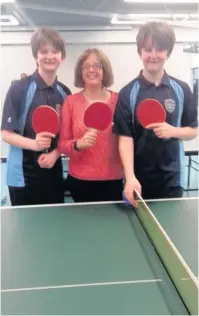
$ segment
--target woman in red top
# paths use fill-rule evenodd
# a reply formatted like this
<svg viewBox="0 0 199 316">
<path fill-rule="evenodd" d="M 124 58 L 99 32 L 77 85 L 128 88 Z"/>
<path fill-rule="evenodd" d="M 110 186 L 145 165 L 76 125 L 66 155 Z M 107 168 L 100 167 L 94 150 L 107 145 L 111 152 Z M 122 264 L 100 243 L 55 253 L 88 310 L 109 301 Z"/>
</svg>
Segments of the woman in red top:
<svg viewBox="0 0 199 316">
<path fill-rule="evenodd" d="M 103 201 L 109 201 L 122 200 L 123 179 L 122 167 L 119 155 L 117 137 L 112 132 L 112 126 L 102 132 L 88 130 L 84 124 L 83 118 L 86 110 L 90 104 L 96 101 L 106 102 L 111 108 L 114 115 L 117 98 L 117 93 L 106 89 L 111 86 L 113 82 L 113 75 L 110 63 L 104 53 L 97 49 L 87 49 L 80 57 L 76 64 L 75 73 L 75 87 L 82 88 L 81 92 L 68 96 L 65 101 L 62 108 L 59 147 L 60 151 L 69 157 L 68 168 L 68 184 L 72 197 L 75 202 Z"/>
</svg>

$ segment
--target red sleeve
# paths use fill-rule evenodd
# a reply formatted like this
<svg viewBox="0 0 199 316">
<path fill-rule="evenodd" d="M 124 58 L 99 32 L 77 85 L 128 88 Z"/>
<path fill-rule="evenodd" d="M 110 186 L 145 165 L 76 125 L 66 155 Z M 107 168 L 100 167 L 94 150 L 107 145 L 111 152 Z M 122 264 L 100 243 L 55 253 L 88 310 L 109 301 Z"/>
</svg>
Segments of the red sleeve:
<svg viewBox="0 0 199 316">
<path fill-rule="evenodd" d="M 72 122 L 73 119 L 72 114 L 73 109 L 72 108 L 72 104 L 70 104 L 69 97 L 67 97 L 64 102 L 62 107 L 61 114 L 61 118 L 59 138 L 58 147 L 59 151 L 69 158 L 75 157 L 79 157 L 82 153 L 83 152 L 76 151 L 74 148 L 74 144 L 76 140 L 73 135 Z"/>
</svg>

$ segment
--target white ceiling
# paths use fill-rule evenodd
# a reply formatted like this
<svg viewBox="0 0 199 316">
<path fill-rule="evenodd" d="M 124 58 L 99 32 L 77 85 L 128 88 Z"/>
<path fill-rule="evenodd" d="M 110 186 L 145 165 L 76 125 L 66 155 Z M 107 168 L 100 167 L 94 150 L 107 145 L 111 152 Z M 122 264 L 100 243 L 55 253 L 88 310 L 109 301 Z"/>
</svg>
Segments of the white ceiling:
<svg viewBox="0 0 199 316">
<path fill-rule="evenodd" d="M 122 0 L 15 0 L 15 3 L 3 3 L 1 6 L 2 11 L 1 18 L 1 23 L 9 20 L 8 16 L 11 15 L 18 20 L 19 25 L 12 25 L 2 26 L 2 31 L 15 30 L 23 30 L 34 29 L 40 26 L 49 26 L 61 30 L 73 29 L 75 30 L 103 28 L 122 28 L 131 27 L 135 24 L 138 25 L 150 19 L 162 19 L 172 21 L 172 25 L 178 25 L 179 21 L 181 26 L 198 27 L 198 25 L 194 21 L 198 20 L 198 7 L 197 0 L 172 0 L 165 0 L 164 2 L 160 0 L 136 0 L 132 3 L 127 3 Z M 147 13 L 148 16 L 139 16 Z M 134 14 L 130 18 L 129 14 Z M 162 13 L 162 17 L 158 15 Z M 1 0 L 0 3 L 5 2 Z M 151 14 L 154 16 L 149 16 Z"/>
</svg>

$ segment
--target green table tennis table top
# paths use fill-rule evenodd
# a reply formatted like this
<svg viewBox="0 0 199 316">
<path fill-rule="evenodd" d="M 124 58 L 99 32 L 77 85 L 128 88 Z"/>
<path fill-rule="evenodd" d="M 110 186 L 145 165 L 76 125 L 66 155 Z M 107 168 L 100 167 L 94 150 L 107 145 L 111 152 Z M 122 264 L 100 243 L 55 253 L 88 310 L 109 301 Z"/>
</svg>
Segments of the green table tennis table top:
<svg viewBox="0 0 199 316">
<path fill-rule="evenodd" d="M 12 208 L 6 207 L 1 209 L 1 315 L 23 315 L 62 315 L 117 315 L 185 315 L 189 314 L 180 296 L 165 269 L 133 210 L 128 209 L 123 203 L 113 203 L 66 204 L 62 205 Z M 162 226 L 194 274 L 198 277 L 198 198 L 193 198 L 156 201 L 148 201 L 147 204 Z M 131 222 L 129 218 L 129 211 L 131 215 Z"/>
</svg>

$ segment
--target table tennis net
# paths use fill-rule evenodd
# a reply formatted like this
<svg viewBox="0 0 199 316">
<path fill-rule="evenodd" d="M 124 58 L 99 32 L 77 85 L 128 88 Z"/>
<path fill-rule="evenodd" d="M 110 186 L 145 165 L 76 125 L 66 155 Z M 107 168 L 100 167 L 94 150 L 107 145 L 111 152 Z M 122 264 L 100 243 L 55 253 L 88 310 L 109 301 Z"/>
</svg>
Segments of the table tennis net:
<svg viewBox="0 0 199 316">
<path fill-rule="evenodd" d="M 138 199 L 139 203 L 138 207 L 135 211 L 137 216 L 147 235 L 154 247 L 162 262 L 174 284 L 184 303 L 187 309 L 191 315 L 198 315 L 198 281 L 170 239 L 160 224 L 147 205 L 143 200 Z"/>
</svg>

